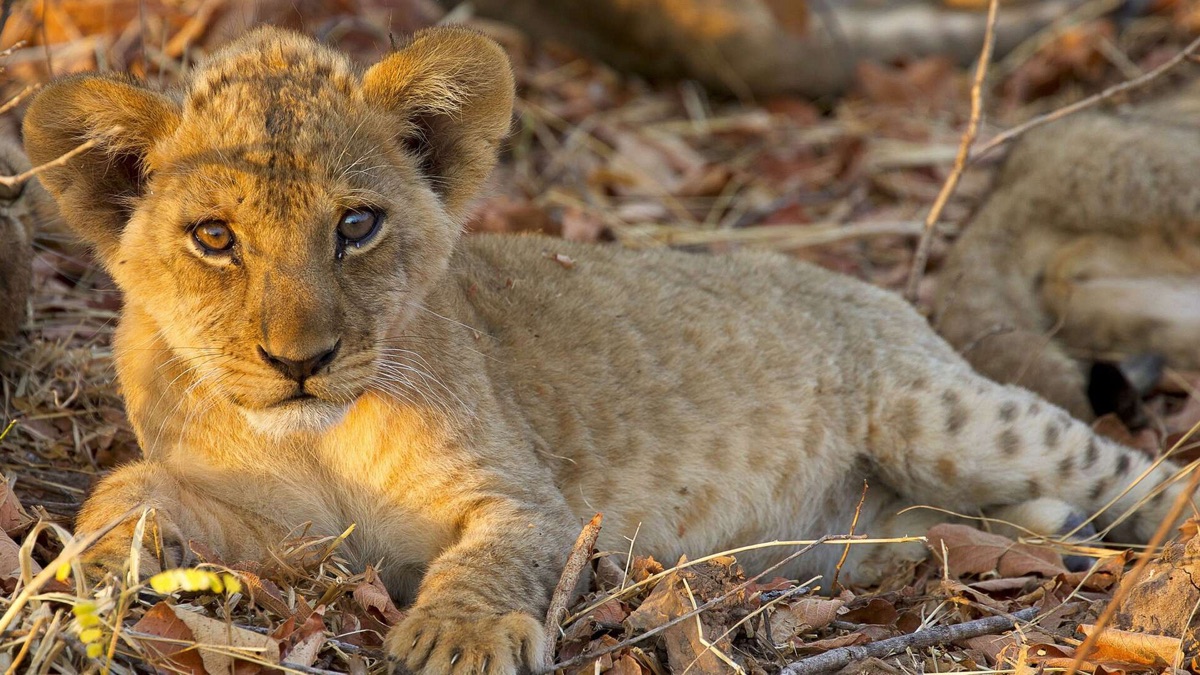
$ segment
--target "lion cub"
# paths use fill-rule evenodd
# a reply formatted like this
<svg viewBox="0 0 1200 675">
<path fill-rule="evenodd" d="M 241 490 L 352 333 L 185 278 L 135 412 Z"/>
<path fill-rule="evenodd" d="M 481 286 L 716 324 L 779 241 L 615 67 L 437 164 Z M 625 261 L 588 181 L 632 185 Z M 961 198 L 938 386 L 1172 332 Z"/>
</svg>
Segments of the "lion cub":
<svg viewBox="0 0 1200 675">
<path fill-rule="evenodd" d="M 46 87 L 29 108 L 24 131 L 32 161 L 43 163 L 94 137 L 99 145 L 42 175 L 72 227 L 88 240 L 124 292 L 125 304 L 114 348 L 127 409 L 146 456 L 103 480 L 79 515 L 78 530 L 91 532 L 134 507 L 154 507 L 168 553 L 190 539 L 202 540 L 229 560 L 257 557 L 303 523 L 327 535 L 358 524 L 345 549 L 356 565 L 384 560 L 384 581 L 413 608 L 388 638 L 388 649 L 412 670 L 505 673 L 544 666 L 541 616 L 581 522 L 598 510 L 607 516 L 601 547 L 622 550 L 637 531 L 637 550 L 667 561 L 743 544 L 847 531 L 864 478 L 872 485 L 858 528 L 873 535 L 916 534 L 943 516 L 928 510 L 896 513 L 918 503 L 966 513 L 986 508 L 1050 533 L 1062 527 L 1071 505 L 1089 513 L 1113 499 L 1102 519 L 1118 537 L 1144 541 L 1169 507 L 1168 489 L 1131 517 L 1125 512 L 1174 470 L 1104 439 L 1027 391 L 977 376 L 898 296 L 773 254 L 710 256 L 577 245 L 543 238 L 459 237 L 466 206 L 489 172 L 510 122 L 514 80 L 500 47 L 467 29 L 428 30 L 366 71 L 306 37 L 274 29 L 257 30 L 212 57 L 175 96 L 114 75 L 68 77 Z M 867 584 L 898 558 L 922 556 L 915 547 L 854 548 L 854 580 Z M 119 568 L 130 551 L 133 523 L 127 521 L 91 552 L 93 563 Z M 839 551 L 831 547 L 796 560 L 788 574 L 831 571 Z M 760 568 L 790 551 L 764 548 L 742 562 Z M 576 264 L 568 270 L 546 254 L 567 254 Z"/>
</svg>

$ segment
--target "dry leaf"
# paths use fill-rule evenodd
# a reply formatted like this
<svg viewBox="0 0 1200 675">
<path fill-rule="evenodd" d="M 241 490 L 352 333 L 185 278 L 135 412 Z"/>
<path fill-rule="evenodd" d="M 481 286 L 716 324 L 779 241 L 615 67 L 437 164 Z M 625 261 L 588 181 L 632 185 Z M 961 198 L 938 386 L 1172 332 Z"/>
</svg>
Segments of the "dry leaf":
<svg viewBox="0 0 1200 675">
<path fill-rule="evenodd" d="M 6 534 L 0 531 L 0 590 L 6 594 L 12 592 L 20 581 L 20 546 Z"/>
<path fill-rule="evenodd" d="M 306 666 L 312 666 L 325 643 L 325 629 L 322 610 L 309 615 L 308 619 L 298 628 L 285 635 L 280 645 L 283 664 Z"/>
<path fill-rule="evenodd" d="M 240 675 L 251 675 L 261 672 L 263 668 L 258 662 L 277 665 L 280 661 L 280 646 L 274 638 L 236 627 L 224 621 L 207 617 L 197 612 L 189 611 L 183 606 L 171 607 L 174 614 L 191 632 L 198 645 L 197 649 L 206 671 L 211 675 L 224 675 L 231 672 Z"/>
<path fill-rule="evenodd" d="M 187 625 L 177 617 L 171 606 L 166 602 L 159 602 L 146 612 L 140 620 L 133 626 L 133 630 L 153 637 L 140 636 L 136 638 L 153 662 L 158 662 L 169 667 L 170 671 L 195 675 L 205 675 L 206 671 L 200 655 L 192 645 L 195 641 L 195 636 Z M 163 638 L 157 641 L 154 637 Z"/>
<path fill-rule="evenodd" d="M 719 596 L 725 590 L 733 570 L 733 558 L 718 558 L 678 572 L 673 572 L 659 582 L 646 600 L 625 621 L 626 626 L 636 633 L 641 633 L 664 624 L 690 611 L 710 598 Z M 709 611 L 666 629 L 663 634 L 671 672 L 681 672 L 689 666 L 701 673 L 724 672 L 729 669 L 708 645 L 715 642 L 715 649 L 727 654 L 730 649 L 729 638 L 716 639 L 725 634 L 729 627 L 725 620 L 729 618 L 727 612 Z"/>
<path fill-rule="evenodd" d="M 17 536 L 28 526 L 33 519 L 24 510 L 20 502 L 9 486 L 9 482 L 4 476 L 0 475 L 0 530 L 11 536 Z M 0 421 L 0 431 L 3 431 L 4 424 Z"/>
<path fill-rule="evenodd" d="M 612 666 L 606 672 L 612 675 L 640 675 L 644 672 L 640 663 L 629 654 L 625 654 L 614 660 Z"/>
<path fill-rule="evenodd" d="M 1151 666 L 1158 668 L 1171 666 L 1182 649 L 1182 640 L 1178 638 L 1126 631 L 1107 627 L 1099 636 L 1091 653 L 1086 656 L 1089 660 L 1102 662 L 1115 661 Z M 1094 631 L 1094 625 L 1082 624 L 1077 629 L 1089 637 Z"/>
<path fill-rule="evenodd" d="M 353 597 L 358 603 L 369 615 L 387 626 L 393 626 L 397 624 L 404 618 L 404 614 L 395 605 L 382 581 L 373 567 L 368 565 L 364 574 L 364 580 L 357 585 L 353 592 Z"/>
<path fill-rule="evenodd" d="M 949 575 L 956 577 L 982 574 L 995 571 L 1006 577 L 1016 577 L 1032 574 L 1051 577 L 1068 572 L 1061 562 L 1061 556 L 1052 550 L 1019 543 L 998 535 L 987 533 L 969 526 L 954 524 L 939 524 L 928 531 L 928 545 L 936 558 L 943 559 L 943 550 L 946 558 L 943 562 Z"/>
<path fill-rule="evenodd" d="M 889 626 L 895 624 L 899 614 L 892 603 L 882 598 L 873 598 L 864 606 L 848 611 L 841 615 L 840 619 L 849 623 L 885 625 Z"/>
<path fill-rule="evenodd" d="M 802 633 L 821 628 L 838 619 L 838 612 L 845 604 L 842 600 L 819 598 L 801 598 L 796 600 L 777 604 L 768 616 L 767 624 L 759 636 L 761 640 L 770 639 L 776 649 L 784 649 L 794 642 L 803 645 L 803 640 L 796 637 Z"/>
</svg>

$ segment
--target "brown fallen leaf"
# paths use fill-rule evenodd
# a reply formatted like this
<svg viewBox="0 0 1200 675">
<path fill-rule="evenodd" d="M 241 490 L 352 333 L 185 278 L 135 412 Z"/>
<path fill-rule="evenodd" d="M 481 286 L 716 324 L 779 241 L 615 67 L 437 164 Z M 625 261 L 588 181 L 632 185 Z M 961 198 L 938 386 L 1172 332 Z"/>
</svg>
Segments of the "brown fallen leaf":
<svg viewBox="0 0 1200 675">
<path fill-rule="evenodd" d="M 956 524 L 939 524 L 928 531 L 928 544 L 935 557 L 940 560 L 945 556 L 944 564 L 949 575 L 955 577 L 997 572 L 1004 577 L 1016 577 L 1030 575 L 1053 577 L 1067 572 L 1058 553 L 1048 549 L 1015 542 L 1005 537 L 985 532 L 969 526 Z"/>
<path fill-rule="evenodd" d="M 0 591 L 6 594 L 11 593 L 16 587 L 20 580 L 20 546 L 5 533 L 0 532 Z"/>
<path fill-rule="evenodd" d="M 1173 666 L 1176 657 L 1182 649 L 1182 640 L 1179 638 L 1107 628 L 1101 632 L 1091 653 L 1086 656 L 1089 660 L 1101 662 L 1117 661 L 1161 668 Z M 1082 624 L 1077 629 L 1088 637 L 1094 632 L 1094 625 Z"/>
<path fill-rule="evenodd" d="M 253 602 L 258 605 L 282 617 L 288 617 L 291 613 L 291 609 L 287 604 L 277 586 L 269 580 L 261 578 L 256 574 L 246 571 L 238 571 L 238 577 L 248 591 Z"/>
<path fill-rule="evenodd" d="M 611 667 L 606 672 L 612 675 L 643 675 L 644 670 L 641 664 L 632 656 L 628 654 L 624 654 L 619 658 L 615 659 Z"/>
<path fill-rule="evenodd" d="M 882 598 L 872 598 L 865 606 L 845 612 L 840 618 L 844 622 L 860 624 L 894 625 L 899 616 L 894 604 Z"/>
<path fill-rule="evenodd" d="M 280 645 L 274 638 L 234 626 L 226 621 L 210 618 L 198 612 L 190 611 L 184 605 L 171 607 L 174 614 L 191 632 L 197 645 L 197 650 L 206 671 L 213 675 L 232 673 L 239 675 L 255 675 L 265 668 L 262 663 L 275 665 L 280 663 Z"/>
<path fill-rule="evenodd" d="M 11 536 L 16 536 L 23 532 L 34 519 L 25 512 L 19 500 L 12 491 L 8 481 L 4 476 L 0 474 L 0 530 Z"/>
<path fill-rule="evenodd" d="M 625 624 L 633 633 L 641 633 L 665 624 L 712 598 L 719 596 L 727 588 L 737 571 L 732 558 L 718 558 L 683 570 L 673 572 L 658 582 L 648 598 L 626 619 Z M 727 654 L 730 649 L 729 637 L 724 637 L 728 630 L 729 613 L 719 606 L 669 628 L 662 632 L 671 672 L 682 672 L 690 667 L 692 672 L 708 673 L 725 672 L 728 668 L 713 649 Z M 736 604 L 745 598 L 730 597 L 730 605 Z"/>
<path fill-rule="evenodd" d="M 132 627 L 134 631 L 151 637 L 139 636 L 135 638 L 151 661 L 162 670 L 192 675 L 206 675 L 205 667 L 200 655 L 194 646 L 195 636 L 187 625 L 177 617 L 171 606 L 165 601 L 156 604 Z"/>
<path fill-rule="evenodd" d="M 387 626 L 394 626 L 404 618 L 404 614 L 395 605 L 377 572 L 372 566 L 368 565 L 364 573 L 364 579 L 353 590 L 352 595 L 359 605 L 371 616 Z"/>
<path fill-rule="evenodd" d="M 759 639 L 765 643 L 769 640 L 775 649 L 784 649 L 794 643 L 803 644 L 803 638 L 797 637 L 804 633 L 824 627 L 838 618 L 838 612 L 845 604 L 843 600 L 822 598 L 806 598 L 778 603 L 769 614 L 766 623 L 760 631 Z"/>
<path fill-rule="evenodd" d="M 280 647 L 282 663 L 307 667 L 313 665 L 325 643 L 324 607 L 312 613 L 305 622 L 284 636 L 276 635 L 277 639 L 282 637 Z"/>
</svg>

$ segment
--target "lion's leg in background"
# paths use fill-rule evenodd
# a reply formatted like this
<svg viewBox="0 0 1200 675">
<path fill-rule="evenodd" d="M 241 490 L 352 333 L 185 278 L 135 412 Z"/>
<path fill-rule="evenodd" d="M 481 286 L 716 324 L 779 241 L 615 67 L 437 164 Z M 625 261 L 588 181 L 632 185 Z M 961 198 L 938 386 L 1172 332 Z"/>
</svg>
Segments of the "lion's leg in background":
<svg viewBox="0 0 1200 675">
<path fill-rule="evenodd" d="M 1149 353 L 1162 356 L 1170 366 L 1188 369 L 1200 367 L 1200 265 L 1200 247 L 1159 237 L 1130 238 L 1096 235 L 1080 239 L 1062 248 L 1048 266 L 1042 289 L 1042 300 L 1061 326 L 1057 336 L 1078 356 L 1113 361 L 1136 354 Z"/>
</svg>

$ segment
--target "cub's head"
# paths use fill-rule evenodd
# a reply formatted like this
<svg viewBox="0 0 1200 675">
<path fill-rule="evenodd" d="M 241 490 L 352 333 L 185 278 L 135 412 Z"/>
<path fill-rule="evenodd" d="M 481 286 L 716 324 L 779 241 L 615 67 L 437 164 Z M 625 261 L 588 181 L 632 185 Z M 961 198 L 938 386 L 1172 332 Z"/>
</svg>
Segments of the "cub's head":
<svg viewBox="0 0 1200 675">
<path fill-rule="evenodd" d="M 194 73 L 179 97 L 159 93 L 121 76 L 89 75 L 64 78 L 45 88 L 31 104 L 24 123 L 26 147 L 34 165 L 51 161 L 88 142 L 95 145 L 40 175 L 70 226 L 92 245 L 125 294 L 126 303 L 152 319 L 160 336 L 205 387 L 271 426 L 311 426 L 336 418 L 371 383 L 389 334 L 396 333 L 443 274 L 460 231 L 464 208 L 494 165 L 497 146 L 509 127 L 513 95 L 512 73 L 506 56 L 496 43 L 466 29 L 440 28 L 418 33 L 407 47 L 360 72 L 342 55 L 300 35 L 275 29 L 259 29 L 214 55 Z"/>
</svg>

